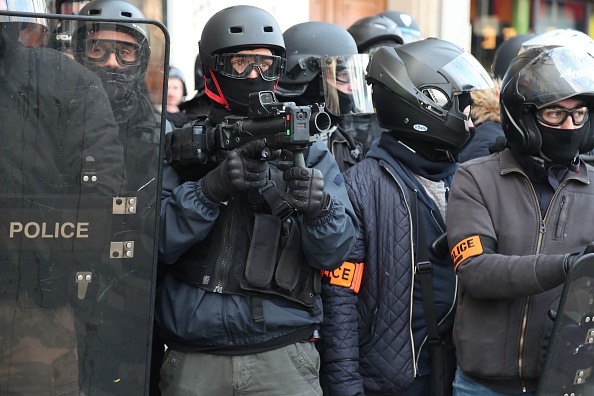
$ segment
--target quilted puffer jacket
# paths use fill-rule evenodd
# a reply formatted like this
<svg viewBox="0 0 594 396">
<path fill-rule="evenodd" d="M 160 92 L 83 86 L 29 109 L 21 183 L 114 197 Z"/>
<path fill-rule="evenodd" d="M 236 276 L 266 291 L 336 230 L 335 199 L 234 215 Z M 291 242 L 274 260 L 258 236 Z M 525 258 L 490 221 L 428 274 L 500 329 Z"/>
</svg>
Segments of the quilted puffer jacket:
<svg viewBox="0 0 594 396">
<path fill-rule="evenodd" d="M 408 388 L 416 376 L 430 375 L 430 361 L 419 280 L 415 275 L 415 261 L 411 246 L 416 246 L 416 234 L 412 229 L 412 214 L 422 221 L 428 245 L 445 231 L 445 224 L 437 206 L 411 172 L 380 146 L 380 140 L 375 140 L 367 158 L 345 172 L 345 178 L 350 199 L 360 222 L 360 227 L 356 245 L 348 261 L 365 263 L 359 293 L 349 288 L 323 283 L 324 320 L 319 347 L 322 359 L 321 378 L 327 394 L 344 396 L 375 393 L 396 393 Z M 452 332 L 456 279 L 449 255 L 439 258 L 429 255 L 434 271 L 433 276 L 436 308 L 440 333 Z M 411 214 L 409 195 L 415 195 L 417 212 Z M 451 175 L 447 178 L 446 187 L 451 179 Z"/>
</svg>

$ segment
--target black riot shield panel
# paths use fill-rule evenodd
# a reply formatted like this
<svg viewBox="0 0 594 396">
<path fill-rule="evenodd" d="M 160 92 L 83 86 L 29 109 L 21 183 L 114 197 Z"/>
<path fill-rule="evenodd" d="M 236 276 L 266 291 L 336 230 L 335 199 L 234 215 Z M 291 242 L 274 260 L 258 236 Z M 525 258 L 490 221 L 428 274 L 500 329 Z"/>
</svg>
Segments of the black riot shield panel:
<svg viewBox="0 0 594 396">
<path fill-rule="evenodd" d="M 537 394 L 541 396 L 583 396 L 594 395 L 594 254 L 588 254 L 581 257 L 568 275 L 565 283 L 556 315 L 552 334 L 547 351 L 545 362 L 541 375 Z"/>
<path fill-rule="evenodd" d="M 156 269 L 156 245 L 161 177 L 161 140 L 165 129 L 162 115 L 169 34 L 161 24 L 152 20 L 128 18 L 124 27 L 120 20 L 91 16 L 68 16 L 24 13 L 10 10 L 10 2 L 0 0 L 0 134 L 0 306 L 0 395 L 146 395 L 148 390 Z M 71 54 L 50 48 L 50 35 L 56 26 L 70 26 L 69 37 L 60 37 L 73 41 Z M 143 35 L 133 34 L 137 28 Z"/>
</svg>

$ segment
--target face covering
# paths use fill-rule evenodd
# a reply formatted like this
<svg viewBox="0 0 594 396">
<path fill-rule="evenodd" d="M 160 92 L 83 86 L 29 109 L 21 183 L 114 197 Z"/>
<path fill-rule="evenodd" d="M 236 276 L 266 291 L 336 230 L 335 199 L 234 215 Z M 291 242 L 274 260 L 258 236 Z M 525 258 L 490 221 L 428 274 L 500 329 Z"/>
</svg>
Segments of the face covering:
<svg viewBox="0 0 594 396">
<path fill-rule="evenodd" d="M 215 73 L 218 82 L 223 95 L 232 112 L 238 115 L 247 115 L 248 111 L 249 94 L 253 92 L 266 91 L 273 91 L 277 81 L 268 81 L 264 80 L 259 76 L 255 78 L 235 79 L 224 76 L 218 73 Z"/>
<path fill-rule="evenodd" d="M 353 112 L 354 108 L 353 101 L 353 97 L 351 94 L 347 94 L 341 91 L 337 91 L 338 97 L 339 109 L 338 114 L 350 114 Z"/>
<path fill-rule="evenodd" d="M 579 153 L 580 147 L 584 139 L 585 134 L 589 128 L 588 122 L 577 129 L 559 129 L 546 126 L 538 123 L 538 128 L 540 132 L 542 141 L 540 152 L 547 159 L 554 163 L 564 165 L 574 160 Z"/>
<path fill-rule="evenodd" d="M 139 68 L 136 66 L 123 69 L 96 66 L 92 65 L 87 65 L 88 68 L 98 75 L 109 98 L 112 105 L 112 109 L 114 110 L 120 107 L 124 107 L 127 102 L 135 92 L 139 79 Z"/>
</svg>

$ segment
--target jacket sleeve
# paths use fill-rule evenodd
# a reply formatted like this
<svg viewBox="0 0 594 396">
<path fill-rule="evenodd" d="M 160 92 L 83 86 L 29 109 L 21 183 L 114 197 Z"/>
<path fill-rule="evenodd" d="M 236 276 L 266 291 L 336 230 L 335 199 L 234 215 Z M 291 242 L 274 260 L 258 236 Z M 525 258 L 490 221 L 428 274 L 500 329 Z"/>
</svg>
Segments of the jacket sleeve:
<svg viewBox="0 0 594 396">
<path fill-rule="evenodd" d="M 524 297 L 537 294 L 560 285 L 565 277 L 562 264 L 563 255 L 557 254 L 545 255 L 541 254 L 511 255 L 497 253 L 497 248 L 493 254 L 482 253 L 460 260 L 457 264 L 457 272 L 459 280 L 466 293 L 476 298 L 501 299 Z M 454 250 L 465 241 L 474 237 L 487 238 L 497 243 L 497 234 L 492 216 L 497 216 L 486 205 L 483 193 L 469 167 L 461 166 L 454 175 L 449 197 L 446 223 L 449 247 Z"/>
<path fill-rule="evenodd" d="M 319 346 L 321 361 L 321 367 L 320 374 L 329 396 L 350 396 L 364 393 L 362 379 L 359 373 L 359 349 L 357 301 L 357 295 L 349 288 L 325 284 L 322 288 L 322 299 L 324 306 L 324 320 L 321 329 L 321 338 Z"/>
<path fill-rule="evenodd" d="M 322 298 L 324 309 L 324 320 L 321 329 L 321 339 L 319 345 L 321 360 L 321 369 L 320 374 L 329 396 L 347 396 L 364 394 L 363 382 L 359 372 L 359 338 L 358 325 L 357 294 L 349 288 L 324 283 L 322 289 Z M 352 262 L 363 262 L 365 254 L 364 238 L 360 229 L 354 249 L 349 256 L 348 260 Z M 358 201 L 359 195 L 356 191 L 356 186 L 351 186 L 347 184 L 349 196 L 358 219 L 360 214 Z"/>
<path fill-rule="evenodd" d="M 324 190 L 330 194 L 332 202 L 329 213 L 322 218 L 313 220 L 305 219 L 301 222 L 302 240 L 302 246 L 310 264 L 315 268 L 332 270 L 340 266 L 350 253 L 354 246 L 358 230 L 358 223 L 354 214 L 352 206 L 348 196 L 344 181 L 344 176 L 340 171 L 336 161 L 324 143 L 319 138 L 309 149 L 306 160 L 306 165 L 321 171 L 324 177 Z"/>
<path fill-rule="evenodd" d="M 202 190 L 201 182 L 188 181 L 181 184 L 176 171 L 164 162 L 160 218 L 159 241 L 159 260 L 169 264 L 175 262 L 177 258 L 195 244 L 203 240 L 210 232 L 219 213 L 219 205 L 207 199 Z"/>
</svg>

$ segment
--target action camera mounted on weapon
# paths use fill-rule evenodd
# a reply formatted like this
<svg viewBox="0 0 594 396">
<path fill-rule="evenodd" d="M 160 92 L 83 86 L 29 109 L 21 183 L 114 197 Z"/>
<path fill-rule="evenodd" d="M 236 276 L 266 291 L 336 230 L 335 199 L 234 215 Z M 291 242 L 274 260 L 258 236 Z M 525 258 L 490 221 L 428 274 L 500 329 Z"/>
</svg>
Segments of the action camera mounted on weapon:
<svg viewBox="0 0 594 396">
<path fill-rule="evenodd" d="M 294 166 L 305 166 L 303 159 L 303 151 L 314 142 L 318 133 L 327 131 L 331 125 L 330 116 L 325 112 L 323 104 L 311 106 L 298 106 L 293 102 L 278 102 L 272 90 L 250 93 L 249 99 L 248 116 L 228 116 L 213 128 L 207 128 L 198 121 L 175 130 L 167 135 L 166 158 L 169 164 L 180 173 L 181 168 L 220 160 L 226 156 L 225 151 L 233 150 L 253 140 L 266 139 L 266 149 L 262 151 L 261 160 L 274 160 L 274 153 L 284 149 L 294 152 Z"/>
</svg>

